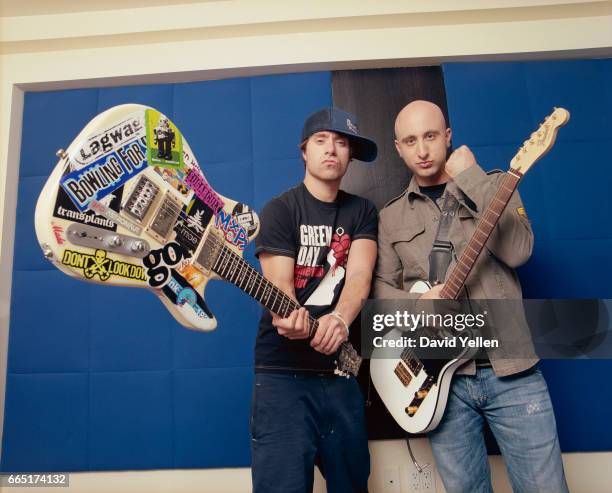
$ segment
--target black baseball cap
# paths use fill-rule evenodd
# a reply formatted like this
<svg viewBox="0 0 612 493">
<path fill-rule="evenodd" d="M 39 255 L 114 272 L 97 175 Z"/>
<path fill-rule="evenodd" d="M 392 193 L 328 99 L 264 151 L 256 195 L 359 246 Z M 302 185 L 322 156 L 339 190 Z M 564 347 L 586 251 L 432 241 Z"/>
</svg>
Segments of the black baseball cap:
<svg viewBox="0 0 612 493">
<path fill-rule="evenodd" d="M 301 142 L 305 142 L 310 136 L 317 132 L 324 131 L 332 131 L 347 136 L 350 142 L 352 151 L 352 156 L 360 161 L 370 162 L 376 159 L 377 153 L 377 146 L 375 142 L 359 134 L 356 116 L 350 113 L 335 107 L 326 107 L 311 114 L 306 120 L 303 127 L 301 137 Z"/>
</svg>

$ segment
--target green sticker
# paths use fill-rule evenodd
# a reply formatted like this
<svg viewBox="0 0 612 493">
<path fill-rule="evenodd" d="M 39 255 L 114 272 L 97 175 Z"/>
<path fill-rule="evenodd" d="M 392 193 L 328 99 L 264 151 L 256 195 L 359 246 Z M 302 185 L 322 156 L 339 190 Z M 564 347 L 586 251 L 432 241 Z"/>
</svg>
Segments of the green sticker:
<svg viewBox="0 0 612 493">
<path fill-rule="evenodd" d="M 145 114 L 146 124 L 147 146 L 147 156 L 149 165 L 169 168 L 182 169 L 184 165 L 182 149 L 182 136 L 179 130 L 166 116 L 155 110 L 147 109 Z"/>
</svg>

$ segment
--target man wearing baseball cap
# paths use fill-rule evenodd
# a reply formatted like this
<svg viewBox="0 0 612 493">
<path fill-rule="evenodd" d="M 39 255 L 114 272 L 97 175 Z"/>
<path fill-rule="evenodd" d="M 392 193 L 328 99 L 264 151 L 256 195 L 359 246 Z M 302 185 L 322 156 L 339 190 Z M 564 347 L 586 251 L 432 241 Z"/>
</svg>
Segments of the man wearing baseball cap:
<svg viewBox="0 0 612 493">
<path fill-rule="evenodd" d="M 355 116 L 331 106 L 320 110 L 307 117 L 302 131 L 300 148 L 305 165 L 305 174 L 303 182 L 271 200 L 262 211 L 260 232 L 256 242 L 256 251 L 265 277 L 298 302 L 302 308 L 282 318 L 265 310 L 260 320 L 255 352 L 255 380 L 251 421 L 253 488 L 256 493 L 294 493 L 312 491 L 315 463 L 326 478 L 328 492 L 366 492 L 370 465 L 362 394 L 355 379 L 334 375 L 340 346 L 348 337 L 350 324 L 358 316 L 362 300 L 368 297 L 376 255 L 377 213 L 373 204 L 367 200 L 340 190 L 340 184 L 352 158 L 370 162 L 376 158 L 377 148 L 374 142 L 360 134 Z"/>
</svg>

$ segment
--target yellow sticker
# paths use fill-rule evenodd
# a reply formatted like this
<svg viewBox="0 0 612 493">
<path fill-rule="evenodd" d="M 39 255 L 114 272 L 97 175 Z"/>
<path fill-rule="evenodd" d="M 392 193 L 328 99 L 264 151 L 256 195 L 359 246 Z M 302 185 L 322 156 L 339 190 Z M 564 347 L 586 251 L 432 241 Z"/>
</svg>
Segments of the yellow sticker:
<svg viewBox="0 0 612 493">
<path fill-rule="evenodd" d="M 521 208 L 517 208 L 517 212 L 519 216 L 526 220 L 528 220 L 528 218 L 524 207 L 519 207 Z"/>
</svg>

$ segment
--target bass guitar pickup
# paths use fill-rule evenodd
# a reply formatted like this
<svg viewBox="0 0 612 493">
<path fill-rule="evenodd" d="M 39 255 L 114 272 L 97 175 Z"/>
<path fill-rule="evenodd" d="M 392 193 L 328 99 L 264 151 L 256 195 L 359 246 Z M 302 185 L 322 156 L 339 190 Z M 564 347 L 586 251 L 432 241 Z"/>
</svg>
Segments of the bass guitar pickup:
<svg viewBox="0 0 612 493">
<path fill-rule="evenodd" d="M 73 223 L 66 229 L 66 237 L 69 242 L 75 245 L 95 249 L 99 249 L 118 254 L 131 257 L 143 258 L 150 252 L 151 248 L 147 241 L 140 238 L 129 236 L 83 224 Z"/>
</svg>

